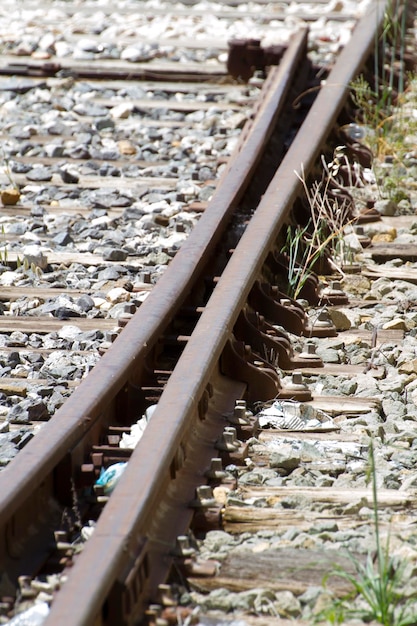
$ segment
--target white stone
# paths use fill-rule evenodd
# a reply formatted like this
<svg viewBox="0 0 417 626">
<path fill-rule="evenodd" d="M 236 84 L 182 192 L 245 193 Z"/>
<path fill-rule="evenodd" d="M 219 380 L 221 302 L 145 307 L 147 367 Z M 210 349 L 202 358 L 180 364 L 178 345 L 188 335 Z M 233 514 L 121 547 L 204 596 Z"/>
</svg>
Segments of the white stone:
<svg viewBox="0 0 417 626">
<path fill-rule="evenodd" d="M 4 271 L 0 276 L 0 283 L 4 286 L 12 286 L 19 277 L 15 272 L 11 271 Z"/>
<path fill-rule="evenodd" d="M 335 326 L 337 331 L 347 330 L 351 328 L 351 323 L 347 315 L 343 311 L 336 309 L 329 309 L 329 314 L 332 321 Z"/>
<path fill-rule="evenodd" d="M 80 328 L 75 325 L 67 325 L 63 327 L 58 331 L 58 336 L 61 338 L 65 339 L 69 339 L 73 340 L 77 338 L 78 335 L 82 332 Z"/>
<path fill-rule="evenodd" d="M 92 39 L 84 38 L 83 38 L 78 41 L 76 45 L 77 48 L 85 52 L 97 53 L 101 52 L 103 49 L 103 45 Z"/>
<path fill-rule="evenodd" d="M 130 46 L 124 49 L 121 53 L 120 58 L 127 61 L 131 62 L 135 62 L 146 61 L 152 58 L 151 47 L 148 45 L 141 46 Z"/>
<path fill-rule="evenodd" d="M 94 297 L 93 295 L 93 299 L 94 305 L 96 308 L 100 308 L 104 305 L 108 305 L 109 304 L 104 298 L 100 297 Z"/>
<path fill-rule="evenodd" d="M 48 260 L 44 250 L 40 246 L 36 245 L 29 245 L 24 247 L 22 251 L 23 257 L 31 268 L 32 264 L 33 264 L 43 270 L 48 266 Z"/>
<path fill-rule="evenodd" d="M 29 624 L 32 626 L 41 626 L 44 622 L 49 613 L 49 604 L 46 602 L 40 602 L 35 604 L 23 612 L 18 614 L 14 617 L 8 622 L 9 626 L 21 626 L 25 624 Z"/>
<path fill-rule="evenodd" d="M 105 215 L 103 215 L 103 216 L 95 218 L 91 221 L 91 226 L 95 227 L 98 226 L 107 225 L 107 226 L 111 224 L 113 220 L 109 217 Z"/>
<path fill-rule="evenodd" d="M 110 113 L 113 118 L 118 119 L 127 119 L 130 115 L 133 109 L 133 104 L 129 103 L 120 103 L 110 109 Z"/>
<path fill-rule="evenodd" d="M 56 56 L 61 58 L 70 56 L 72 53 L 72 47 L 65 41 L 56 41 L 55 44 L 55 52 Z"/>
<path fill-rule="evenodd" d="M 54 47 L 55 40 L 55 36 L 51 33 L 45 33 L 45 34 L 40 40 L 38 44 L 38 48 L 42 50 L 46 50 L 50 49 Z"/>
<path fill-rule="evenodd" d="M 106 297 L 107 301 L 113 304 L 129 301 L 130 299 L 130 293 L 124 289 L 120 287 L 116 287 L 107 292 Z"/>
</svg>

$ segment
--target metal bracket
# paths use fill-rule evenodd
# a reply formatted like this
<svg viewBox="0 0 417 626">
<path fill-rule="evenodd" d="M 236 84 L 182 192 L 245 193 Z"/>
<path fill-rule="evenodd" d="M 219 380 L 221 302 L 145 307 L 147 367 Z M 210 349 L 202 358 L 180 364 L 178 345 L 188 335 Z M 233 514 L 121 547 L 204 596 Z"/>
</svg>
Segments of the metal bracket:
<svg viewBox="0 0 417 626">
<path fill-rule="evenodd" d="M 240 314 L 234 328 L 236 338 L 250 344 L 253 350 L 268 361 L 272 367 L 278 367 L 284 370 L 291 370 L 299 368 L 306 364 L 309 367 L 320 367 L 324 365 L 319 357 L 313 358 L 310 355 L 308 359 L 296 357 L 290 340 L 285 334 L 276 329 L 270 324 L 260 315 L 252 310 L 244 309 Z"/>
<path fill-rule="evenodd" d="M 227 70 L 230 75 L 237 79 L 239 78 L 246 82 L 251 78 L 256 70 L 265 71 L 266 67 L 279 64 L 286 48 L 284 45 L 275 45 L 262 48 L 260 44 L 260 40 L 254 39 L 237 39 L 228 42 L 229 48 L 229 52 L 227 62 Z"/>
<path fill-rule="evenodd" d="M 223 374 L 233 379 L 245 382 L 247 385 L 247 399 L 249 403 L 257 401 L 265 401 L 275 397 L 280 389 L 280 384 L 279 377 L 276 371 L 268 364 L 261 359 L 254 356 L 251 352 L 250 347 L 233 338 L 228 340 L 223 351 L 221 359 L 221 370 Z M 264 367 L 260 367 L 261 362 Z"/>
</svg>

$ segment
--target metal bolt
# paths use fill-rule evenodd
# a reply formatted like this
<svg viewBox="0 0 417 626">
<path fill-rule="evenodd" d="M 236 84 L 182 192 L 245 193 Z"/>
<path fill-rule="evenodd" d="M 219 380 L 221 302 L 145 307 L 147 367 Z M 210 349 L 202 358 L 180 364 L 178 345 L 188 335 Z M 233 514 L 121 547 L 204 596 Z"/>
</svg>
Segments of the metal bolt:
<svg viewBox="0 0 417 626">
<path fill-rule="evenodd" d="M 249 420 L 246 414 L 246 407 L 244 406 L 240 406 L 236 405 L 233 414 L 227 416 L 228 421 L 232 424 L 241 425 L 248 424 Z"/>
<path fill-rule="evenodd" d="M 105 336 L 106 341 L 110 343 L 114 342 L 118 335 L 118 333 L 114 331 L 106 331 Z"/>
<path fill-rule="evenodd" d="M 166 584 L 160 584 L 158 587 L 158 599 L 163 606 L 176 606 L 177 604 L 173 596 L 172 590 L 170 585 Z"/>
<path fill-rule="evenodd" d="M 303 380 L 303 377 L 301 372 L 293 372 L 291 379 L 291 381 L 288 385 L 288 388 L 301 391 L 306 389 L 307 387 Z"/>
<path fill-rule="evenodd" d="M 196 488 L 196 496 L 194 500 L 190 504 L 191 507 L 199 508 L 216 506 L 216 501 L 213 495 L 212 488 L 208 485 L 202 485 Z"/>
<path fill-rule="evenodd" d="M 247 410 L 247 405 L 246 400 L 236 400 L 235 405 L 237 407 L 242 407 L 246 410 L 245 411 L 246 418 L 249 418 L 253 416 L 253 412 L 248 409 Z"/>
<path fill-rule="evenodd" d="M 292 383 L 297 385 L 302 383 L 303 382 L 302 373 L 300 372 L 294 372 L 292 375 Z"/>
<path fill-rule="evenodd" d="M 323 292 L 324 293 L 328 295 L 345 295 L 344 291 L 342 289 L 340 281 L 334 281 L 330 282 L 329 286 L 324 289 Z"/>
<path fill-rule="evenodd" d="M 311 361 L 316 360 L 316 361 L 320 359 L 316 353 L 316 345 L 315 343 L 311 341 L 307 341 L 304 345 L 304 350 L 300 353 L 299 357 L 305 360 L 308 359 L 313 360 Z"/>
<path fill-rule="evenodd" d="M 21 598 L 26 600 L 31 599 L 37 596 L 37 592 L 31 587 L 31 577 L 23 575 L 18 577 L 18 581 L 20 592 Z"/>
<path fill-rule="evenodd" d="M 327 309 L 322 309 L 319 314 L 317 319 L 314 323 L 315 326 L 324 327 L 332 327 L 333 325 L 332 323 L 328 312 Z"/>
<path fill-rule="evenodd" d="M 162 609 L 161 605 L 155 604 L 150 604 L 145 613 L 147 620 L 148 625 L 151 626 L 155 625 L 157 620 L 161 617 Z"/>
<path fill-rule="evenodd" d="M 140 275 L 140 281 L 146 284 L 150 284 L 151 282 L 151 276 L 150 272 L 141 272 Z"/>
<path fill-rule="evenodd" d="M 226 426 L 224 430 L 225 431 L 232 434 L 233 438 L 233 439 L 237 444 L 237 431 L 235 427 L 233 426 Z"/>
<path fill-rule="evenodd" d="M 205 476 L 210 479 L 215 480 L 221 480 L 227 476 L 227 472 L 223 470 L 222 461 L 221 459 L 216 457 L 211 459 L 210 464 L 210 468 L 205 472 Z"/>
<path fill-rule="evenodd" d="M 185 535 L 181 535 L 176 538 L 176 545 L 174 550 L 174 554 L 178 556 L 185 557 L 189 557 L 195 553 L 194 547 L 193 549 L 190 544 L 189 537 Z"/>
<path fill-rule="evenodd" d="M 123 313 L 125 314 L 129 314 L 133 315 L 136 311 L 136 306 L 132 303 L 128 303 L 124 305 L 123 309 Z"/>
<path fill-rule="evenodd" d="M 225 451 L 233 452 L 237 450 L 239 446 L 233 433 L 229 432 L 225 429 L 215 447 L 220 450 Z"/>
<path fill-rule="evenodd" d="M 307 341 L 305 345 L 306 353 L 309 355 L 316 355 L 316 344 L 310 341 L 308 343 Z"/>
</svg>

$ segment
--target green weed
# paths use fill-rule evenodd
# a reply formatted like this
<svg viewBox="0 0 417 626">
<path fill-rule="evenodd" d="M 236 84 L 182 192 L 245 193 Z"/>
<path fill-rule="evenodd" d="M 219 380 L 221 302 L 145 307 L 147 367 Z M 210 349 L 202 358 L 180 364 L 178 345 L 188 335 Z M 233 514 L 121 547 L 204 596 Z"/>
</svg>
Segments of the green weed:
<svg viewBox="0 0 417 626">
<path fill-rule="evenodd" d="M 309 185 L 306 180 L 303 169 L 301 175 L 295 172 L 302 184 L 309 207 L 311 216 L 306 225 L 291 225 L 287 227 L 286 239 L 281 251 L 287 255 L 288 261 L 288 274 L 287 295 L 294 298 L 298 297 L 309 276 L 313 274 L 312 268 L 323 256 L 338 274 L 344 275 L 340 267 L 352 258 L 348 246 L 343 244 L 343 236 L 345 227 L 355 222 L 355 218 L 350 218 L 350 208 L 346 200 L 335 199 L 330 193 L 331 186 L 336 181 L 340 166 L 348 164 L 344 146 L 338 146 L 334 152 L 332 161 L 327 163 L 322 159 L 324 173 L 322 179 Z M 333 261 L 334 257 L 340 260 L 340 266 Z"/>
<path fill-rule="evenodd" d="M 364 563 L 352 555 L 348 554 L 354 569 L 353 573 L 337 565 L 325 578 L 324 585 L 330 576 L 336 576 L 343 579 L 351 585 L 352 591 L 340 599 L 334 599 L 330 605 L 317 618 L 325 619 L 332 624 L 341 624 L 348 618 L 359 618 L 366 622 L 373 620 L 384 626 L 414 626 L 417 622 L 417 612 L 414 600 L 404 598 L 403 589 L 406 581 L 405 574 L 406 563 L 390 555 L 389 535 L 383 545 L 381 540 L 380 525 L 378 510 L 376 473 L 373 443 L 371 439 L 369 450 L 369 462 L 368 477 L 372 484 L 373 508 L 373 519 L 375 542 L 375 554 L 368 553 Z M 357 606 L 353 605 L 356 598 L 362 602 Z"/>
</svg>

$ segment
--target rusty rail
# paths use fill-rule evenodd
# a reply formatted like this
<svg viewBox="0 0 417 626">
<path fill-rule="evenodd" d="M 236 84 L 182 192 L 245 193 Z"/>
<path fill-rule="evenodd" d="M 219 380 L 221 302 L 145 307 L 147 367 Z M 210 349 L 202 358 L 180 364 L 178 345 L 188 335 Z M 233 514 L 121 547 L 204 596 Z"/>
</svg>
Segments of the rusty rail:
<svg viewBox="0 0 417 626">
<path fill-rule="evenodd" d="M 333 126 L 346 98 L 349 82 L 361 69 L 374 44 L 375 33 L 383 19 L 383 7 L 375 3 L 357 25 L 350 43 L 341 54 L 315 102 L 306 120 L 263 198 L 216 286 L 181 356 L 142 439 L 134 451 L 126 471 L 100 518 L 94 534 L 79 557 L 63 589 L 54 602 L 46 624 L 71 624 L 116 623 L 134 624 L 143 609 L 143 601 L 154 596 L 161 574 L 166 573 L 173 558 L 172 550 L 181 525 L 186 528 L 192 513 L 189 504 L 193 487 L 204 481 L 200 463 L 215 454 L 213 428 L 221 424 L 221 415 L 227 409 L 231 384 L 235 399 L 243 396 L 250 381 L 234 382 L 221 375 L 219 363 L 227 342 L 232 336 L 233 328 L 255 282 L 260 277 L 262 266 L 299 191 L 300 182 L 293 172 L 309 171 L 323 143 Z M 104 603 L 110 595 L 115 603 Z M 128 332 L 124 340 L 129 341 L 131 336 Z"/>
<path fill-rule="evenodd" d="M 46 536 L 50 530 L 41 517 L 51 511 L 49 499 L 57 494 L 70 501 L 70 478 L 83 463 L 93 443 L 98 440 L 99 433 L 111 423 L 118 406 L 126 407 L 134 405 L 136 389 L 144 368 L 147 356 L 206 269 L 207 260 L 213 257 L 222 232 L 229 222 L 247 186 L 260 159 L 266 143 L 284 106 L 293 75 L 306 58 L 307 32 L 302 30 L 290 45 L 280 66 L 272 70 L 267 78 L 260 103 L 241 135 L 237 148 L 207 209 L 189 238 L 183 245 L 165 273 L 127 326 L 88 377 L 38 434 L 0 474 L 0 519 L 1 537 L 0 552 L 5 569 L 13 579 L 19 574 L 24 555 L 20 547 L 23 542 L 29 552 L 29 522 L 46 528 Z M 109 581 L 104 587 L 104 595 L 114 580 L 108 571 Z M 119 538 L 116 534 L 110 553 L 114 553 Z M 98 602 L 102 603 L 105 596 L 101 595 Z M 72 617 L 68 623 L 76 624 Z M 43 543 L 38 535 L 38 544 Z"/>
</svg>

